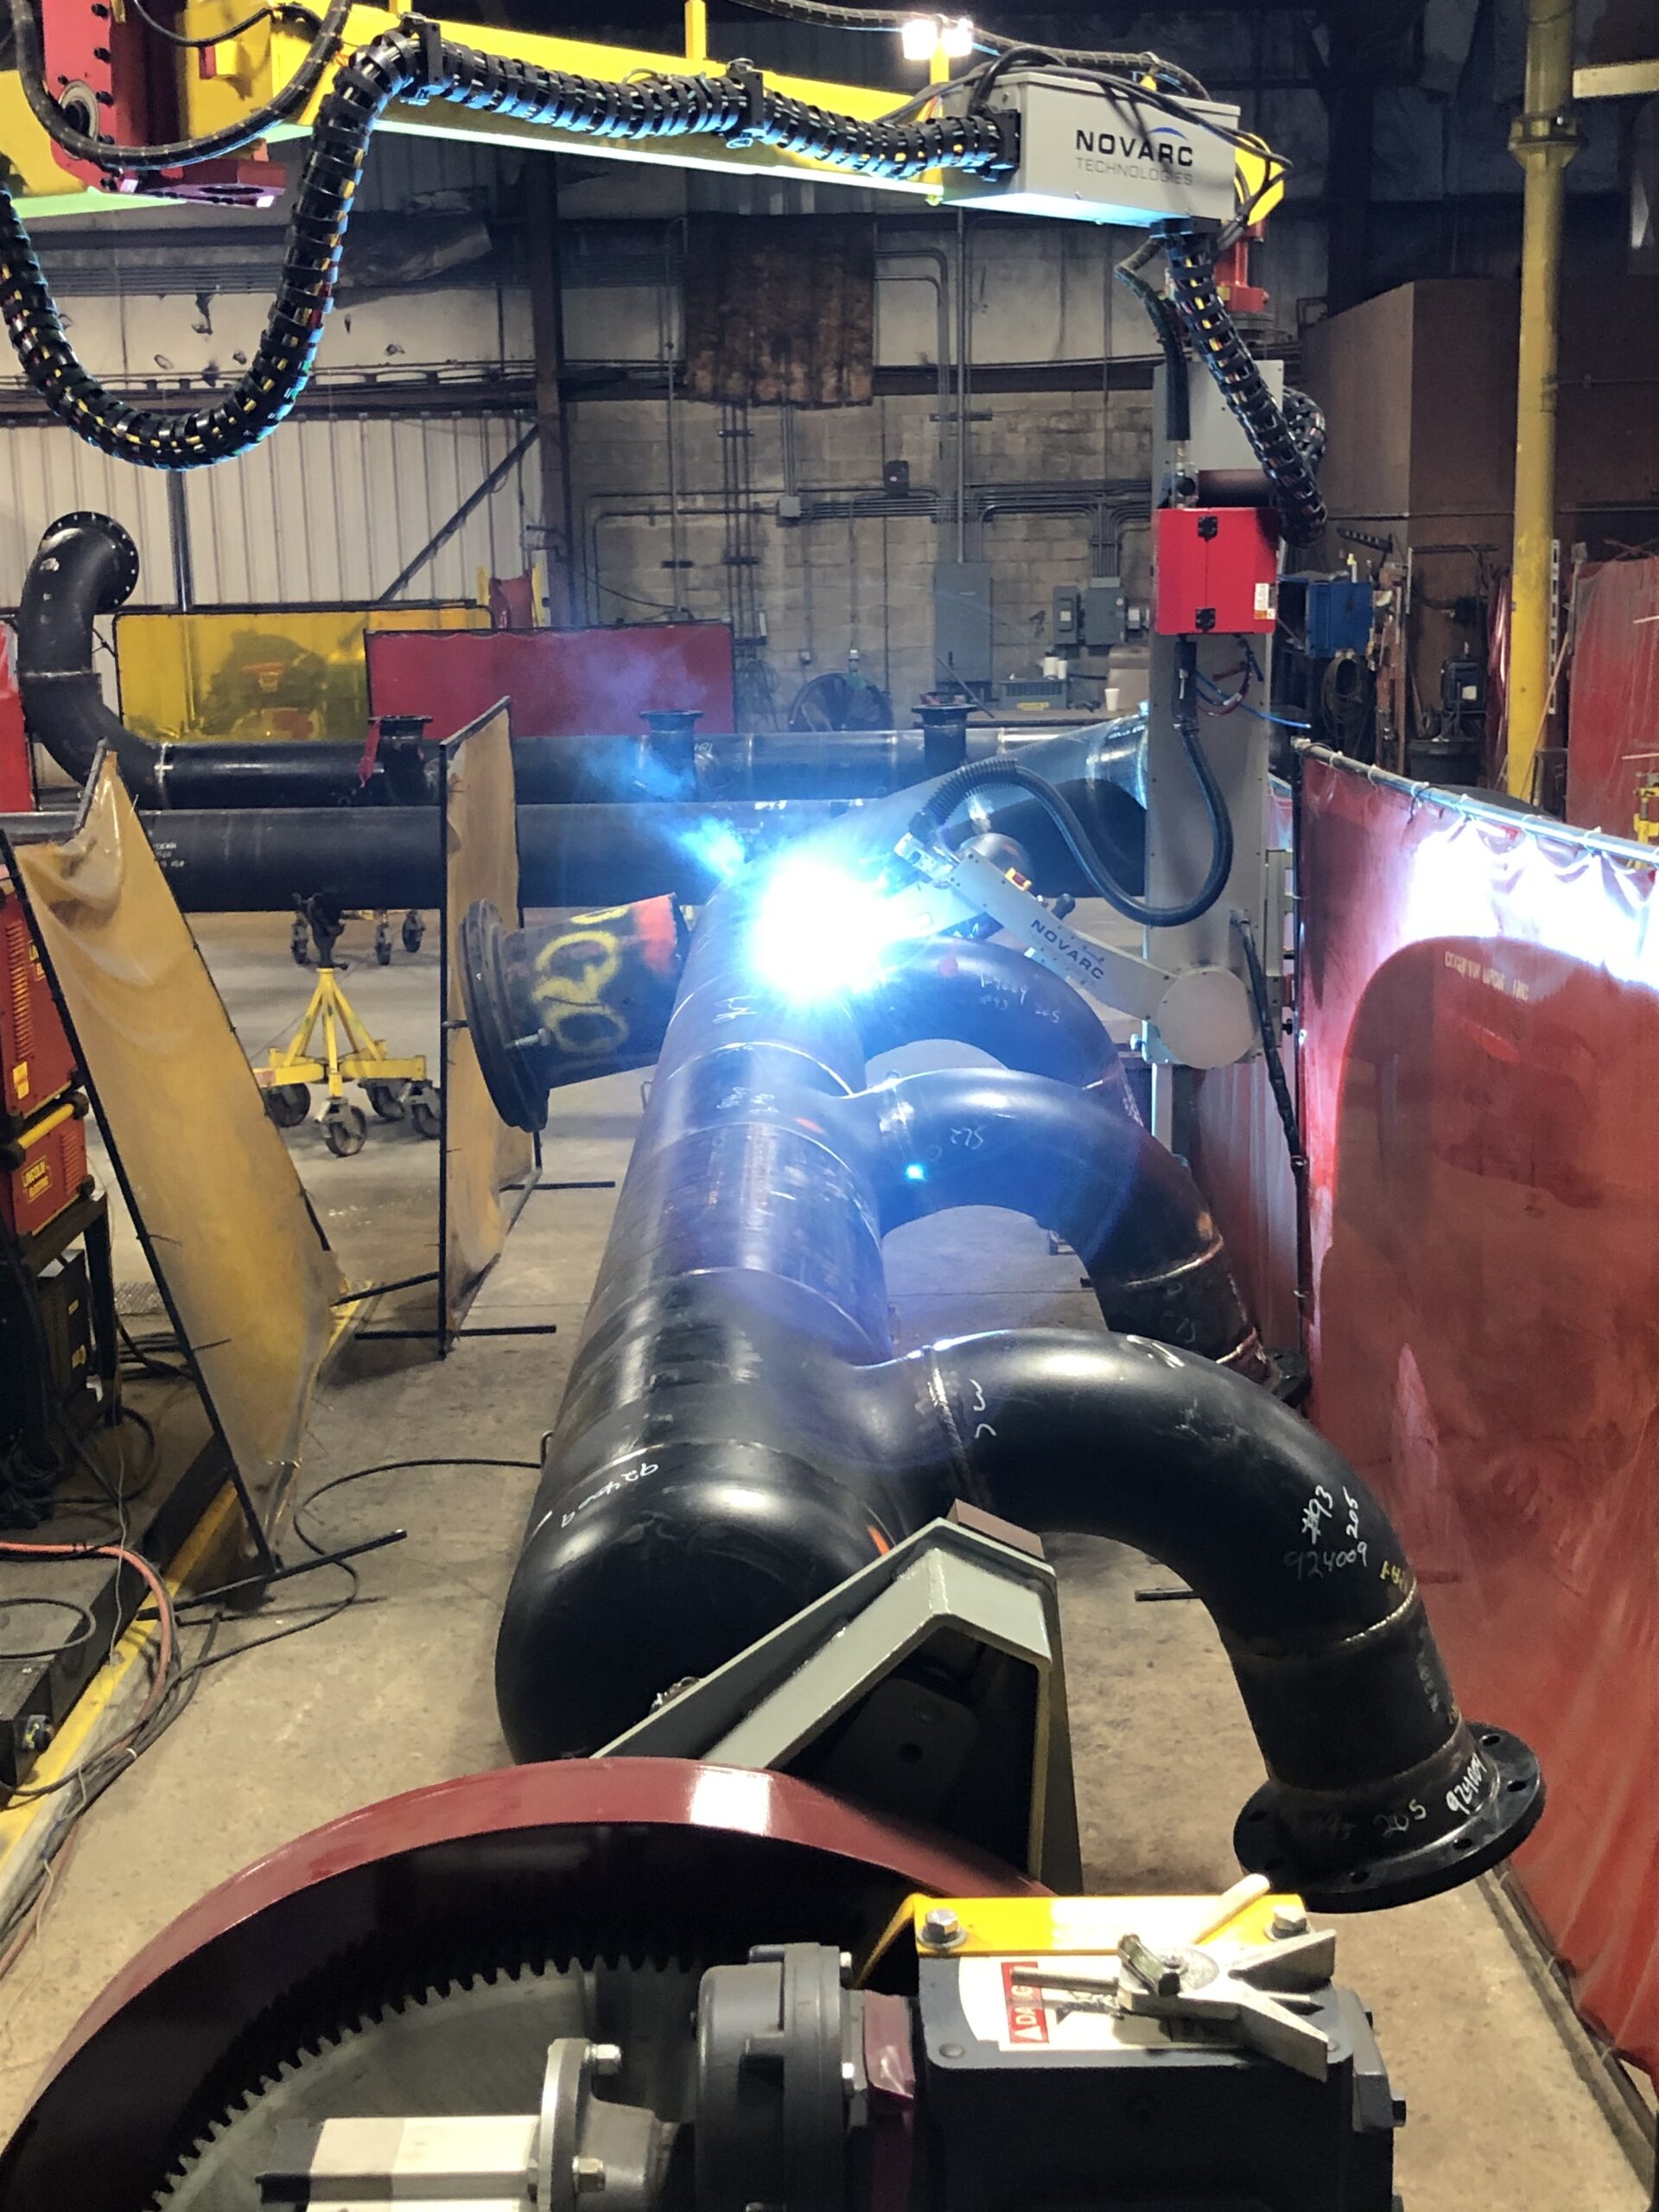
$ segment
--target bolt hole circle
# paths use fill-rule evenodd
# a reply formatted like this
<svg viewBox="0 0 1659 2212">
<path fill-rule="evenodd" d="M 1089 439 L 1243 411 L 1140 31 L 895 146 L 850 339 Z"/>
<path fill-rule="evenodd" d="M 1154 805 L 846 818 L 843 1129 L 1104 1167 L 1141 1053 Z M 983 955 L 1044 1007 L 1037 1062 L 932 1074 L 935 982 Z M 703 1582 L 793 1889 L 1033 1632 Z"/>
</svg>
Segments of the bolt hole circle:
<svg viewBox="0 0 1659 2212">
<path fill-rule="evenodd" d="M 905 1742 L 899 1746 L 898 1757 L 901 1764 L 912 1764 L 919 1763 L 924 1756 L 922 1746 L 915 1742 Z"/>
<path fill-rule="evenodd" d="M 1371 1870 L 1367 1867 L 1360 1867 L 1352 1870 L 1347 1878 L 1350 1887 L 1359 1887 L 1367 1885 L 1371 1878 Z"/>
<path fill-rule="evenodd" d="M 1493 1731 L 1487 1731 L 1483 1733 L 1478 1739 L 1481 1745 L 1487 1749 L 1497 1749 L 1502 1745 L 1503 1738 L 1499 1732 Z"/>
<path fill-rule="evenodd" d="M 1524 1779 L 1516 1778 L 1510 1781 L 1506 1786 L 1508 1791 L 1512 1794 L 1526 1792 L 1529 1785 Z"/>
</svg>

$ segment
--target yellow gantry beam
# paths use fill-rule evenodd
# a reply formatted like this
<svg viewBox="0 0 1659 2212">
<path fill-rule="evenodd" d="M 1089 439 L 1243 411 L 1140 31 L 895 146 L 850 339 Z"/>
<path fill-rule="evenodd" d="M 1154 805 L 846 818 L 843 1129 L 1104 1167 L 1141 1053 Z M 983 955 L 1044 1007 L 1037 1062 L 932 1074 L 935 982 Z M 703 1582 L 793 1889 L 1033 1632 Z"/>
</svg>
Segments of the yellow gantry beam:
<svg viewBox="0 0 1659 2212">
<path fill-rule="evenodd" d="M 709 138 L 620 141 L 543 127 L 437 102 L 427 108 L 391 106 L 379 128 L 447 140 L 476 138 L 525 149 L 579 151 L 586 156 L 775 175 L 804 176 L 922 196 L 937 188 L 923 177 L 899 180 L 847 171 L 771 146 L 734 148 Z M 181 51 L 176 63 L 181 136 L 196 137 L 225 129 L 267 103 L 296 71 L 309 43 L 303 27 L 286 17 L 264 20 L 213 48 L 213 74 L 202 74 L 196 53 Z M 436 20 L 442 36 L 505 59 L 603 81 L 721 71 L 725 64 L 708 57 L 706 0 L 688 0 L 685 53 L 665 53 Z M 108 212 L 108 195 L 82 192 L 59 164 L 49 138 L 26 108 L 16 75 L 0 73 L 0 145 L 25 211 L 65 213 L 73 206 Z M 783 95 L 863 121 L 877 121 L 909 96 L 906 91 L 799 78 L 768 71 L 767 86 Z M 347 57 L 412 10 L 364 5 L 352 9 L 342 37 L 341 55 Z M 181 13 L 181 28 L 204 36 L 245 15 L 245 0 L 194 0 Z M 268 134 L 273 142 L 307 133 L 336 73 L 331 66 L 304 109 Z"/>
</svg>

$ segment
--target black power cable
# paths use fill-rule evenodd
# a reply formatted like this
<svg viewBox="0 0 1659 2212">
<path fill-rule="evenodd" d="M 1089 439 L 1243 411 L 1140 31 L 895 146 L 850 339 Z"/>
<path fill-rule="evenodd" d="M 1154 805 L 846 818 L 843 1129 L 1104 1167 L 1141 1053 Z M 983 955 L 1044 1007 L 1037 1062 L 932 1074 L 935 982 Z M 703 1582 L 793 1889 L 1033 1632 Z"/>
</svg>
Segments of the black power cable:
<svg viewBox="0 0 1659 2212">
<path fill-rule="evenodd" d="M 1001 757 L 964 766 L 941 779 L 914 818 L 912 832 L 925 842 L 932 839 L 966 799 L 991 785 L 1014 785 L 1036 798 L 1052 819 L 1070 852 L 1095 892 L 1123 916 L 1146 928 L 1178 928 L 1198 918 L 1216 904 L 1231 874 L 1236 839 L 1225 798 L 1202 746 L 1197 715 L 1196 651 L 1192 640 L 1181 640 L 1177 718 L 1183 746 L 1203 797 L 1212 830 L 1212 857 L 1203 886 L 1189 900 L 1157 907 L 1129 893 L 1103 863 L 1086 825 L 1063 792 L 1016 758 Z"/>
<path fill-rule="evenodd" d="M 391 101 L 417 106 L 440 100 L 571 132 L 637 142 L 699 134 L 736 147 L 763 143 L 863 174 L 910 177 L 942 167 L 982 175 L 1004 174 L 1014 164 L 1013 119 L 965 118 L 893 124 L 842 117 L 771 91 L 753 65 L 734 61 L 722 75 L 651 78 L 612 84 L 505 59 L 444 39 L 436 25 L 411 16 L 347 58 L 321 105 L 296 193 L 282 280 L 257 352 L 239 382 L 211 408 L 170 413 L 135 406 L 105 388 L 76 359 L 11 196 L 0 187 L 0 309 L 28 381 L 56 416 L 100 450 L 137 465 L 176 471 L 207 465 L 247 452 L 289 414 L 309 378 L 334 295 L 353 197 L 374 127 Z M 27 24 L 38 66 L 39 36 L 27 0 L 12 0 L 20 27 Z M 92 159 L 121 166 L 130 151 L 87 143 Z M 319 41 L 327 41 L 345 0 L 336 0 Z M 190 158 L 189 149 L 169 149 L 168 159 Z"/>
<path fill-rule="evenodd" d="M 194 51 L 209 49 L 242 35 L 266 21 L 274 21 L 286 13 L 309 22 L 315 32 L 321 29 L 321 19 L 309 9 L 300 4 L 300 0 L 267 0 L 237 22 L 207 35 L 182 34 L 152 14 L 142 0 L 127 0 L 127 3 L 153 34 L 175 47 Z"/>
<path fill-rule="evenodd" d="M 1180 318 L 1172 302 L 1155 290 L 1139 272 L 1151 249 L 1145 247 L 1116 267 L 1115 277 L 1138 297 L 1152 322 L 1164 358 L 1166 372 L 1164 398 L 1165 438 L 1171 447 L 1185 446 L 1191 435 L 1190 395 Z"/>
</svg>

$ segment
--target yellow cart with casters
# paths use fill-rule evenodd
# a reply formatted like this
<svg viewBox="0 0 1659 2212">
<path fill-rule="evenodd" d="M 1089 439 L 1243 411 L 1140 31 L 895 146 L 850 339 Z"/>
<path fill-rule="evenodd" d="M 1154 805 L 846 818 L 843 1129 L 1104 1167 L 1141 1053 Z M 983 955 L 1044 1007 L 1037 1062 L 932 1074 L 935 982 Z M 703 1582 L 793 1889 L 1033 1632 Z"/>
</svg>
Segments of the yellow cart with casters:
<svg viewBox="0 0 1659 2212">
<path fill-rule="evenodd" d="M 326 1084 L 329 1098 L 321 1118 L 325 1141 L 336 1157 L 351 1157 L 361 1149 L 367 1135 L 368 1118 L 344 1093 L 347 1082 L 361 1084 L 377 1118 L 391 1123 L 409 1118 L 420 1136 L 435 1140 L 441 1131 L 441 1105 L 423 1055 L 394 1056 L 366 1029 L 342 989 L 333 952 L 346 917 L 315 899 L 302 902 L 300 909 L 315 945 L 317 964 L 315 984 L 301 1021 L 287 1047 L 270 1051 L 264 1065 L 253 1070 L 271 1119 L 281 1128 L 293 1128 L 306 1119 L 310 1109 L 309 1084 Z"/>
</svg>

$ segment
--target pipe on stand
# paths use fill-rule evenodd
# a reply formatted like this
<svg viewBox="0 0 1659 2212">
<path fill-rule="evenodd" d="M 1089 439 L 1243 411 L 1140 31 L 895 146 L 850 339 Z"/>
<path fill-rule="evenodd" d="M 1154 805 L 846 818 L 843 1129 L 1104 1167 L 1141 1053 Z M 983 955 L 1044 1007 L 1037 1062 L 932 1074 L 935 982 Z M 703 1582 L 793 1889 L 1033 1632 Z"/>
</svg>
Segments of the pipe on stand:
<svg viewBox="0 0 1659 2212">
<path fill-rule="evenodd" d="M 1537 801 L 1536 757 L 1548 720 L 1555 500 L 1560 305 L 1566 168 L 1585 142 L 1572 106 L 1574 29 L 1574 0 L 1528 0 L 1524 105 L 1512 127 L 1509 149 L 1524 171 L 1524 213 L 1519 334 L 1511 619 L 1507 712 L 1507 788 L 1517 798 Z"/>
<path fill-rule="evenodd" d="M 1508 1853 L 1542 1807 L 1536 1762 L 1516 1738 L 1465 1722 L 1452 1694 L 1408 1562 L 1380 1503 L 1336 1449 L 1254 1382 L 1168 1339 L 1225 1349 L 1243 1309 L 1189 1174 L 1110 1101 L 1027 1071 L 1055 1050 L 1043 991 L 1008 1004 L 994 1043 L 1009 1073 L 928 1075 L 867 1090 L 868 1044 L 899 1026 L 891 1001 L 866 1031 L 858 990 L 807 1000 L 766 981 L 764 898 L 734 885 L 699 919 L 504 1612 L 497 1654 L 497 1700 L 514 1756 L 526 1761 L 588 1753 L 965 1498 L 1032 1527 L 1095 1531 L 1133 1544 L 1180 1573 L 1215 1618 L 1269 1773 L 1235 1833 L 1240 1859 L 1325 1909 L 1380 1907 L 1452 1886 Z M 880 1237 L 929 1199 L 992 1205 L 1030 1214 L 1084 1253 L 1103 1312 L 1160 1338 L 1037 1329 L 979 1335 L 899 1357 L 892 1336 Z M 987 1039 L 979 984 L 963 991 L 944 973 L 900 999 L 907 1041 L 957 1035 L 959 1012 Z M 474 1033 L 498 1011 L 467 998 Z"/>
<path fill-rule="evenodd" d="M 393 733 L 387 718 L 370 769 L 360 739 L 290 744 L 152 743 L 129 730 L 105 704 L 92 660 L 93 623 L 128 598 L 139 575 L 137 549 L 125 529 L 108 517 L 83 512 L 61 518 L 48 528 L 28 574 L 17 621 L 19 688 L 29 733 L 76 784 L 86 782 L 100 745 L 112 748 L 129 791 L 142 812 L 430 806 L 436 802 L 438 748 L 412 727 Z M 945 759 L 930 731 L 775 732 L 698 739 L 648 732 L 638 737 L 514 737 L 514 783 L 521 805 L 658 804 L 855 800 L 882 797 L 958 765 L 1022 749 L 1042 733 L 967 724 L 962 717 Z M 1074 792 L 1127 879 L 1138 877 L 1143 863 L 1144 725 L 1131 718 L 1078 734 L 1057 756 L 1054 779 L 1088 786 Z M 1037 809 L 1026 823 L 1039 861 L 1052 839 Z"/>
</svg>

